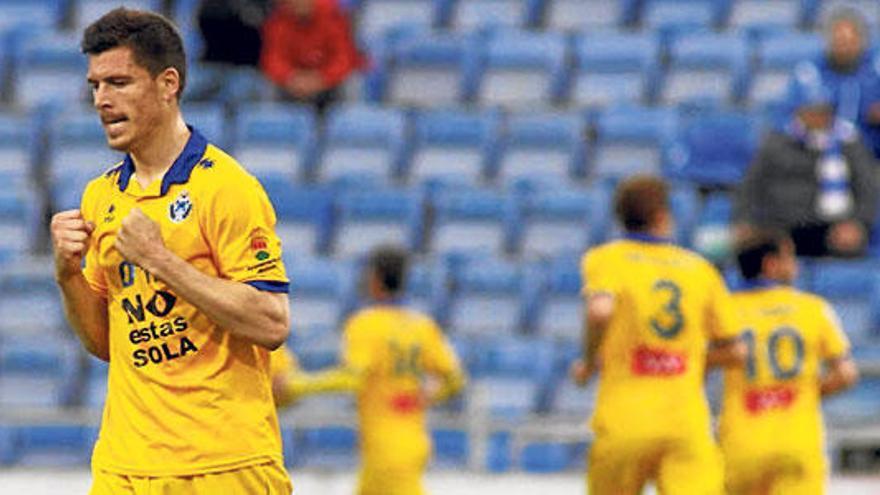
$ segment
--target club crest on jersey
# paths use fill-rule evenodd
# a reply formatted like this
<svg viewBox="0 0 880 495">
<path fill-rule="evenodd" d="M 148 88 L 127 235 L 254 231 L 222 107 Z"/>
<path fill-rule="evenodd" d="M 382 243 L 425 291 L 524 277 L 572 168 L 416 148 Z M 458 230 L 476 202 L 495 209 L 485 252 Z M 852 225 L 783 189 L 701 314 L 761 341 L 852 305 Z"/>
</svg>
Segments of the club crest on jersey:
<svg viewBox="0 0 880 495">
<path fill-rule="evenodd" d="M 182 191 L 177 197 L 169 206 L 169 219 L 175 223 L 180 223 L 186 219 L 191 213 L 193 205 L 190 199 L 187 191 Z"/>
</svg>

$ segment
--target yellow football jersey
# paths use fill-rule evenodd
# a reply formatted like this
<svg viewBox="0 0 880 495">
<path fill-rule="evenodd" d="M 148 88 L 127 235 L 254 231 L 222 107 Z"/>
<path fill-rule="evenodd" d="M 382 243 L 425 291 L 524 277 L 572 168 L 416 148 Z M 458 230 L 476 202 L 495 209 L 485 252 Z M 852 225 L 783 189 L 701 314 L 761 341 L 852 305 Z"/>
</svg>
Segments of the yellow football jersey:
<svg viewBox="0 0 880 495">
<path fill-rule="evenodd" d="M 135 206 L 159 224 L 164 242 L 174 253 L 207 275 L 250 284 L 263 291 L 286 292 L 289 285 L 281 258 L 281 245 L 274 231 L 275 213 L 260 184 L 229 156 L 209 143 L 195 130 L 185 148 L 163 178 L 145 189 L 133 178 L 134 166 L 131 157 L 87 185 L 80 208 L 84 218 L 95 224 L 83 272 L 92 288 L 106 298 L 108 307 L 110 360 L 107 399 L 92 462 L 97 469 L 131 475 L 156 476 L 189 475 L 227 470 L 281 459 L 280 434 L 270 386 L 268 351 L 219 327 L 151 274 L 123 259 L 113 244 L 121 222 Z"/>
<path fill-rule="evenodd" d="M 749 349 L 746 367 L 725 370 L 723 404 L 719 431 L 725 455 L 735 455 L 738 450 L 748 457 L 769 450 L 804 452 L 821 460 L 823 435 L 819 388 L 822 360 L 846 356 L 850 347 L 832 308 L 821 298 L 786 286 L 762 284 L 734 295 L 733 299 L 741 317 L 741 334 Z"/>
<path fill-rule="evenodd" d="M 735 338 L 738 329 L 730 305 L 730 296 L 716 269 L 698 255 L 657 238 L 630 234 L 626 239 L 611 242 L 588 251 L 582 263 L 585 294 L 607 293 L 614 297 L 615 309 L 599 350 L 600 367 L 597 403 L 592 422 L 594 431 L 613 435 L 620 434 L 636 437 L 706 434 L 710 426 L 709 410 L 703 389 L 706 350 L 709 339 Z"/>
<path fill-rule="evenodd" d="M 426 405 L 422 395 L 422 384 L 426 374 L 442 375 L 459 382 L 464 378 L 457 357 L 441 331 L 431 319 L 417 312 L 394 305 L 382 305 L 363 310 L 353 316 L 346 324 L 343 343 L 343 361 L 346 368 L 359 371 L 363 380 L 357 394 L 362 454 L 365 470 L 377 465 L 386 470 L 414 468 L 425 462 L 430 451 L 430 443 L 425 420 Z"/>
</svg>

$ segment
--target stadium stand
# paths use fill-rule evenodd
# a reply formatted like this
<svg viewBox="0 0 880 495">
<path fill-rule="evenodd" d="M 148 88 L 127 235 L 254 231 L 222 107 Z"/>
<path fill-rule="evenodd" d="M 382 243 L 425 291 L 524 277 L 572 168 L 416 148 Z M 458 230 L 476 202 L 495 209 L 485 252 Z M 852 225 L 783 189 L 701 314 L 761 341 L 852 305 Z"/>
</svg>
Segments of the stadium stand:
<svg viewBox="0 0 880 495">
<path fill-rule="evenodd" d="M 679 242 L 708 250 L 730 227 L 730 191 L 747 167 L 761 130 L 784 119 L 779 102 L 793 66 L 822 52 L 821 24 L 835 4 L 855 5 L 875 28 L 880 20 L 880 3 L 870 0 L 359 0 L 348 2 L 373 61 L 360 86 L 320 122 L 309 110 L 276 101 L 246 72 L 216 101 L 184 103 L 188 120 L 238 158 L 264 185 L 276 209 L 291 288 L 292 346 L 306 370 L 336 363 L 341 323 L 359 303 L 357 274 L 364 253 L 375 243 L 397 241 L 417 254 L 406 297 L 443 323 L 474 380 L 463 400 L 432 419 L 437 465 L 542 472 L 581 469 L 589 440 L 582 425 L 592 407 L 595 389 L 577 389 L 564 376 L 581 340 L 580 256 L 584 249 L 617 235 L 607 203 L 615 180 L 637 172 L 661 173 L 673 180 Z M 79 29 L 116 0 L 0 0 L 0 282 L 0 466 L 87 466 L 106 383 L 106 365 L 80 356 L 79 346 L 64 323 L 46 246 L 48 212 L 77 207 L 84 184 L 120 159 L 106 148 L 103 131 L 87 103 L 86 60 L 78 51 Z M 832 452 L 862 445 L 879 446 L 880 382 L 880 248 L 868 260 L 818 261 L 805 265 L 801 285 L 830 299 L 853 342 L 864 382 L 826 405 Z M 332 396 L 283 414 L 286 461 L 294 467 L 347 468 L 357 462 L 351 400 Z M 189 47 L 193 88 L 212 75 L 198 64 L 198 34 L 193 18 L 197 0 L 176 0 L 169 4 Z M 852 425 L 872 427 L 857 443 L 845 434 Z M 144 0 L 121 3 L 158 9 L 160 2 Z"/>
</svg>

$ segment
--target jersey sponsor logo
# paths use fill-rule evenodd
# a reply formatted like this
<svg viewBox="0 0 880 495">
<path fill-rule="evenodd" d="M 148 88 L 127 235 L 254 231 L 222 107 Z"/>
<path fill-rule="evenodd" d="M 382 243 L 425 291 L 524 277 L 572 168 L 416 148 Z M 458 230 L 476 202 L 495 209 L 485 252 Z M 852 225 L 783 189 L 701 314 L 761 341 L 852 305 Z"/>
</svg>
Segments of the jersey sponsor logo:
<svg viewBox="0 0 880 495">
<path fill-rule="evenodd" d="M 784 410 L 790 408 L 794 403 L 797 397 L 797 392 L 793 387 L 787 386 L 773 386 L 759 389 L 752 389 L 745 392 L 744 399 L 746 410 L 753 415 L 757 415 L 772 410 Z"/>
<path fill-rule="evenodd" d="M 262 235 L 258 235 L 251 238 L 251 249 L 254 251 L 260 251 L 268 249 L 268 238 Z"/>
<path fill-rule="evenodd" d="M 682 375 L 687 369 L 687 358 L 686 354 L 672 351 L 644 346 L 640 346 L 633 353 L 631 369 L 633 373 L 638 376 L 652 376 L 658 377 Z"/>
<path fill-rule="evenodd" d="M 156 289 L 148 300 L 141 293 L 122 298 L 121 305 L 131 327 L 128 336 L 129 342 L 136 347 L 132 352 L 133 365 L 138 369 L 149 364 L 159 364 L 177 359 L 200 350 L 185 333 L 190 328 L 187 319 L 179 315 L 172 318 L 171 312 L 176 307 L 177 297 L 170 292 Z M 123 288 L 133 286 L 140 269 L 128 262 L 123 262 L 118 269 Z M 152 278 L 149 273 L 144 271 L 144 278 L 148 281 Z"/>
<path fill-rule="evenodd" d="M 390 401 L 391 409 L 397 413 L 408 414 L 419 412 L 423 410 L 425 402 L 420 394 L 409 392 L 407 393 L 400 393 L 393 396 Z"/>
<path fill-rule="evenodd" d="M 172 202 L 169 206 L 169 219 L 174 223 L 181 223 L 190 215 L 193 205 L 187 191 L 182 191 Z"/>
</svg>

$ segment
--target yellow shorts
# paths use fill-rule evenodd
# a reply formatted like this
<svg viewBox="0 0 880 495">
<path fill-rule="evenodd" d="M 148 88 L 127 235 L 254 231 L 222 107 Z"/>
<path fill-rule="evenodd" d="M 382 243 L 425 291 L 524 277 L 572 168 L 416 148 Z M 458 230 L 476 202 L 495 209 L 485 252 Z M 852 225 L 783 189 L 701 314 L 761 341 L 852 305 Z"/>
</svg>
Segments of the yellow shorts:
<svg viewBox="0 0 880 495">
<path fill-rule="evenodd" d="M 639 495 L 646 483 L 651 480 L 655 480 L 659 492 L 664 495 L 720 495 L 723 491 L 722 467 L 720 453 L 708 433 L 705 437 L 648 439 L 630 438 L 619 438 L 608 435 L 597 436 L 589 454 L 588 489 L 589 495 Z"/>
<path fill-rule="evenodd" d="M 726 471 L 725 482 L 728 495 L 747 495 L 756 494 L 779 495 L 821 495 L 825 493 L 825 462 L 819 457 L 808 455 L 788 454 L 781 452 L 769 452 L 763 453 L 750 451 L 741 456 L 725 453 L 725 465 Z"/>
<path fill-rule="evenodd" d="M 93 481 L 89 495 L 270 495 L 291 495 L 292 487 L 287 472 L 280 464 L 268 463 L 229 471 L 189 476 L 161 477 L 147 477 L 123 475 L 93 468 Z"/>
<path fill-rule="evenodd" d="M 401 470 L 403 469 L 387 470 L 365 468 L 360 471 L 358 490 L 358 495 L 425 495 L 425 491 L 422 482 L 422 470 L 415 469 Z"/>
</svg>

